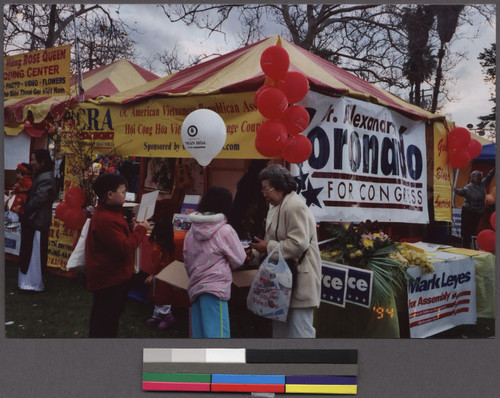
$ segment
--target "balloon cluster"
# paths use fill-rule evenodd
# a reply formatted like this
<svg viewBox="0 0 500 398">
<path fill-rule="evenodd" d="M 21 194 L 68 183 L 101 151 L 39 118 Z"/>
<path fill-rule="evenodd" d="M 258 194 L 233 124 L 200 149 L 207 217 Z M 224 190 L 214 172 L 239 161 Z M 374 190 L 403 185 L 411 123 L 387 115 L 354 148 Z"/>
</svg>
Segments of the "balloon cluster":
<svg viewBox="0 0 500 398">
<path fill-rule="evenodd" d="M 448 148 L 449 164 L 455 168 L 465 168 L 470 162 L 470 161 L 480 155 L 482 147 L 479 141 L 471 138 L 469 130 L 462 127 L 456 127 L 449 132 L 448 137 Z"/>
<path fill-rule="evenodd" d="M 82 209 L 82 207 L 85 203 L 86 199 L 86 195 L 82 189 L 78 187 L 72 187 L 67 190 L 65 194 L 65 200 L 59 203 L 56 207 L 55 212 L 55 216 L 59 219 L 64 222 L 65 226 L 71 229 L 80 230 L 85 223 L 87 217 L 85 213 Z"/>
<path fill-rule="evenodd" d="M 267 77 L 266 83 L 256 91 L 254 99 L 259 112 L 267 119 L 258 128 L 255 141 L 256 148 L 261 155 L 268 157 L 282 156 L 289 163 L 300 163 L 308 159 L 312 151 L 312 144 L 306 136 L 298 134 L 306 129 L 310 120 L 309 114 L 305 108 L 295 103 L 303 99 L 309 89 L 309 83 L 307 77 L 300 72 L 288 71 L 290 63 L 287 51 L 280 46 L 275 45 L 267 48 L 261 55 L 260 64 L 263 71 Z"/>
<path fill-rule="evenodd" d="M 480 248 L 486 251 L 491 252 L 495 251 L 495 236 L 496 224 L 495 220 L 496 212 L 493 212 L 490 218 L 490 224 L 494 230 L 489 229 L 485 229 L 480 232 L 477 237 L 477 243 Z"/>
</svg>

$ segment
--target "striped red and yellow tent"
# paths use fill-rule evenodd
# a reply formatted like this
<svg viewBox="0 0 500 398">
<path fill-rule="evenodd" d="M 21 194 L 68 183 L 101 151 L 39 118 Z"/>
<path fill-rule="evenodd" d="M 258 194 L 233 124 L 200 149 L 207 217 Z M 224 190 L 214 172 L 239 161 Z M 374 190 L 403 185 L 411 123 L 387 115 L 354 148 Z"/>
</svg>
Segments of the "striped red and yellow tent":
<svg viewBox="0 0 500 398">
<path fill-rule="evenodd" d="M 4 103 L 4 111 L 5 131 L 6 135 L 17 135 L 22 131 L 24 122 L 29 119 L 32 123 L 40 123 L 49 116 L 55 120 L 59 120 L 65 112 L 67 106 L 77 103 L 77 77 L 72 75 L 70 85 L 70 95 L 44 96 L 8 99 Z M 107 65 L 83 73 L 83 86 L 85 99 L 92 99 L 102 95 L 107 96 L 113 95 L 150 81 L 158 79 L 158 76 L 133 63 L 126 60 L 119 60 Z"/>
<path fill-rule="evenodd" d="M 385 106 L 403 113 L 413 118 L 428 119 L 443 119 L 442 115 L 434 114 L 403 100 L 387 91 L 380 88 L 286 40 L 277 36 L 272 36 L 264 40 L 183 70 L 176 73 L 106 98 L 100 97 L 97 102 L 101 104 L 127 104 L 154 97 L 177 97 L 226 94 L 242 92 L 255 91 L 264 83 L 265 76 L 261 69 L 260 62 L 261 55 L 266 48 L 275 45 L 280 45 L 288 52 L 290 59 L 290 71 L 298 71 L 307 76 L 312 91 L 346 96 L 356 98 Z"/>
</svg>

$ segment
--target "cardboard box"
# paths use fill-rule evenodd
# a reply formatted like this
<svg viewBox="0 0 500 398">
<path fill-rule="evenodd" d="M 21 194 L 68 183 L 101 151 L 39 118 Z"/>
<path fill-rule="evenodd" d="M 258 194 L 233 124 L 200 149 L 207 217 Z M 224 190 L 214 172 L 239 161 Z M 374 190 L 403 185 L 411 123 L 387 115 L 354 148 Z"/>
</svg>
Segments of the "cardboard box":
<svg viewBox="0 0 500 398">
<path fill-rule="evenodd" d="M 189 279 L 183 263 L 179 261 L 174 261 L 165 268 L 156 276 L 151 290 L 152 302 L 157 305 L 164 304 L 170 304 L 176 306 L 190 306 L 189 298 L 187 292 Z M 251 285 L 258 270 L 254 270 L 236 271 L 233 272 L 233 283 L 237 288 L 247 287 Z"/>
</svg>

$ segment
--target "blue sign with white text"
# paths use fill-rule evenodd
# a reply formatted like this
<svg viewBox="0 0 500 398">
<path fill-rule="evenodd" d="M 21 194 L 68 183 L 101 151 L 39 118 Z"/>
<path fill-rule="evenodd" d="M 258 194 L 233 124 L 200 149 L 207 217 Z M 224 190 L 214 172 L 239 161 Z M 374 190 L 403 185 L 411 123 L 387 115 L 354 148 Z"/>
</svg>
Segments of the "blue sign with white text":
<svg viewBox="0 0 500 398">
<path fill-rule="evenodd" d="M 344 267 L 338 266 L 334 263 L 323 262 L 322 269 L 321 297 L 321 301 L 343 307 L 345 307 L 346 291 L 348 270 Z"/>
<path fill-rule="evenodd" d="M 360 269 L 361 268 L 348 267 L 347 288 L 346 297 L 346 301 L 355 304 L 369 308 L 370 307 L 372 283 L 373 272 L 368 270 Z"/>
</svg>

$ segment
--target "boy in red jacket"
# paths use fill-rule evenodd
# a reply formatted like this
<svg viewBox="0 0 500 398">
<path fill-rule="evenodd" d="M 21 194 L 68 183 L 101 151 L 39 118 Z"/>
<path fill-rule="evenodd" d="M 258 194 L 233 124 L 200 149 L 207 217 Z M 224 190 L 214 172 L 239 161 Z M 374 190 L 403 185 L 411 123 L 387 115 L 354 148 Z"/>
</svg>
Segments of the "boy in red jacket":
<svg viewBox="0 0 500 398">
<path fill-rule="evenodd" d="M 124 311 L 134 269 L 134 253 L 146 234 L 149 222 L 144 221 L 137 224 L 132 233 L 122 214 L 122 207 L 125 200 L 127 182 L 121 175 L 107 173 L 100 175 L 93 184 L 93 189 L 98 197 L 98 204 L 91 219 L 85 247 L 87 284 L 87 289 L 93 293 L 93 301 L 90 319 L 89 337 L 93 338 L 116 337 L 120 315 Z"/>
</svg>

